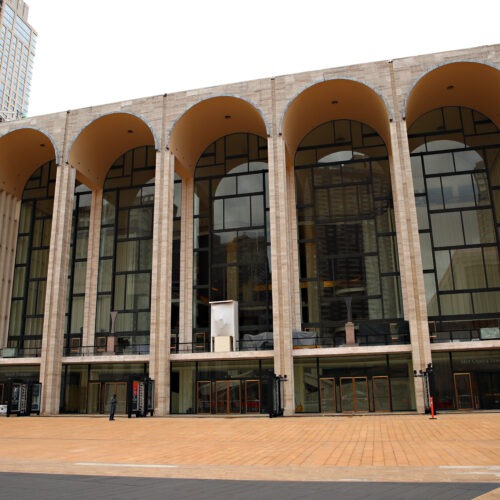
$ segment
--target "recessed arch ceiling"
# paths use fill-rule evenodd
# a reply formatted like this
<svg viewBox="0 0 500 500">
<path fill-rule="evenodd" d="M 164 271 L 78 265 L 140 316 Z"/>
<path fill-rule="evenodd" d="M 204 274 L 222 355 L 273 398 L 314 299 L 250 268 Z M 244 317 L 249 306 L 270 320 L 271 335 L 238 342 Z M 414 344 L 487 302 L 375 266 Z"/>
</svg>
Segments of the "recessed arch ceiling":
<svg viewBox="0 0 500 500">
<path fill-rule="evenodd" d="M 101 187 L 104 183 L 108 170 L 119 156 L 133 148 L 146 145 L 155 146 L 155 138 L 150 128 L 140 117 L 127 113 L 113 113 L 98 118 L 85 127 L 77 136 L 71 146 L 68 158 L 68 162 L 77 169 L 77 178 L 90 187 Z"/>
<path fill-rule="evenodd" d="M 175 124 L 172 130 L 168 146 L 176 158 L 176 168 L 182 172 L 188 173 L 193 171 L 199 158 L 205 149 L 213 142 L 219 138 L 229 134 L 240 132 L 253 133 L 262 137 L 267 137 L 266 125 L 260 112 L 252 105 L 243 99 L 230 96 L 221 96 L 202 101 L 195 105 L 185 112 Z"/>
<path fill-rule="evenodd" d="M 0 138 L 0 188 L 21 200 L 25 184 L 31 176 L 40 166 L 49 161 L 56 159 L 56 153 L 55 148 L 50 138 L 45 134 L 38 130 L 30 128 L 24 128 L 10 132 Z"/>
<path fill-rule="evenodd" d="M 406 121 L 409 129 L 415 120 L 427 112 L 440 107 L 449 106 L 464 106 L 477 110 L 489 118 L 500 128 L 500 71 L 490 66 L 473 62 L 459 62 L 444 65 L 432 70 L 419 79 L 409 93 L 406 105 Z"/>
<path fill-rule="evenodd" d="M 377 131 L 384 140 L 389 151 L 390 147 L 389 113 L 383 99 L 372 89 L 366 85 L 352 80 L 339 79 L 318 83 L 301 92 L 290 104 L 284 116 L 282 124 L 282 132 L 287 149 L 288 156 L 292 159 L 300 142 L 311 130 L 328 121 L 340 119 L 351 119 L 367 124 Z"/>
</svg>

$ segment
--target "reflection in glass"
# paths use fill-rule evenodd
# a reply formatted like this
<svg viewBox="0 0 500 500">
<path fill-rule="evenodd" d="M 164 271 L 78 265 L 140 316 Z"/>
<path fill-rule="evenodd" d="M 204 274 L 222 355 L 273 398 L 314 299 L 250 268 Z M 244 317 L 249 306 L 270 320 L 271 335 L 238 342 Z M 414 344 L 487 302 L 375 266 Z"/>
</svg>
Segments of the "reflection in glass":
<svg viewBox="0 0 500 500">
<path fill-rule="evenodd" d="M 433 271 L 425 276 L 425 282 L 429 317 L 477 315 L 492 315 L 498 318 L 498 305 L 500 301 L 498 260 L 499 250 L 499 237 L 496 227 L 500 222 L 500 212 L 494 204 L 499 192 L 500 159 L 498 153 L 500 138 L 497 128 L 487 117 L 476 111 L 461 107 L 448 107 L 434 110 L 420 117 L 409 129 L 409 144 L 421 144 L 412 150 L 412 164 L 424 270 Z M 437 154 L 430 151 L 448 150 Z M 493 133 L 485 135 L 485 129 Z M 426 165 L 423 172 L 420 164 Z"/>
<path fill-rule="evenodd" d="M 326 122 L 312 131 L 302 140 L 297 151 L 295 165 L 295 181 L 298 225 L 302 306 L 302 328 L 318 331 L 324 345 L 332 345 L 347 319 L 345 299 L 351 298 L 353 319 L 366 325 L 370 322 L 403 317 L 399 278 L 382 287 L 384 279 L 399 277 L 399 271 L 390 175 L 387 154 L 383 140 L 373 129 L 357 122 L 346 120 Z M 305 152 L 314 151 L 318 161 L 302 162 Z M 337 135 L 337 130 L 343 130 L 342 136 Z"/>
<path fill-rule="evenodd" d="M 146 352 L 145 344 L 149 344 L 149 322 L 152 255 L 152 238 L 154 195 L 154 183 L 156 155 L 153 147 L 140 147 L 131 150 L 118 158 L 110 168 L 104 186 L 101 226 L 101 237 L 96 324 L 96 332 L 110 332 L 110 311 L 118 311 L 115 326 L 118 349 L 123 352 Z"/>
<path fill-rule="evenodd" d="M 38 168 L 26 183 L 22 197 L 14 273 L 13 279 L 14 289 L 12 294 L 7 347 L 28 348 L 41 346 L 45 300 L 45 287 L 47 274 L 54 193 L 56 174 L 55 162 L 51 161 Z"/>
<path fill-rule="evenodd" d="M 195 173 L 194 217 L 194 270 L 193 319 L 195 331 L 206 331 L 209 324 L 209 302 L 223 300 L 237 300 L 239 304 L 239 329 L 241 336 L 272 331 L 272 326 L 269 248 L 269 228 L 267 184 L 267 144 L 265 140 L 251 134 L 233 134 L 220 139 L 208 147 L 199 159 Z M 215 170 L 214 165 L 224 166 Z"/>
</svg>

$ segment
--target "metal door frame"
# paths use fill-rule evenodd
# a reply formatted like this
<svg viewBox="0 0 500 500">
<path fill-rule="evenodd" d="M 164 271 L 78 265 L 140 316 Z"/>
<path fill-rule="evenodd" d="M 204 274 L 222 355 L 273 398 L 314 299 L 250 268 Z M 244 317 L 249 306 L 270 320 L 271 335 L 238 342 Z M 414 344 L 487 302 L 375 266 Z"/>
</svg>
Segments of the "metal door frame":
<svg viewBox="0 0 500 500">
<path fill-rule="evenodd" d="M 347 410 L 344 412 L 350 412 L 354 413 L 359 412 L 370 411 L 369 387 L 368 380 L 368 376 L 355 376 L 353 377 L 340 377 L 339 381 L 340 385 L 340 408 L 342 413 L 344 413 L 342 402 L 342 380 L 352 380 L 353 402 L 353 410 Z M 358 410 L 356 402 L 357 401 L 356 394 L 356 386 L 358 380 L 363 380 L 366 388 L 366 399 L 368 408 L 365 410 Z"/>
<path fill-rule="evenodd" d="M 196 413 L 199 414 L 210 414 L 212 411 L 212 382 L 209 380 L 197 380 L 196 383 Z M 200 388 L 201 384 L 208 384 L 209 390 L 209 406 L 208 411 L 200 411 Z"/>
<path fill-rule="evenodd" d="M 215 410 L 216 414 L 242 414 L 241 379 L 232 379 L 230 380 L 215 380 Z M 231 401 L 232 403 L 231 394 L 231 385 L 235 385 L 233 384 L 237 384 L 239 397 L 239 411 L 237 412 L 231 411 Z M 219 410 L 218 384 L 226 385 L 225 392 L 226 396 L 226 400 L 225 404 L 226 410 L 223 412 Z"/>
</svg>

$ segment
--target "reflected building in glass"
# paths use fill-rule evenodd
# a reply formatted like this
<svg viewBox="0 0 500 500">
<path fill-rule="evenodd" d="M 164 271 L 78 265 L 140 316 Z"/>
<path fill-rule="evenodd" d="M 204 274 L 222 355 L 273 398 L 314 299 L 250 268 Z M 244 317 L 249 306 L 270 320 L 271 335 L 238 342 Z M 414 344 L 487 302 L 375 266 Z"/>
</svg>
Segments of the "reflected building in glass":
<svg viewBox="0 0 500 500">
<path fill-rule="evenodd" d="M 185 414 L 277 415 L 428 411 L 431 397 L 437 410 L 487 410 L 500 408 L 500 72 L 499 45 L 259 80 L 135 100 L 0 124 L 0 350 L 0 403 L 17 412 L 20 393 L 34 399 L 28 412 L 95 414 L 107 412 L 111 395 L 118 394 L 118 413 Z"/>
</svg>

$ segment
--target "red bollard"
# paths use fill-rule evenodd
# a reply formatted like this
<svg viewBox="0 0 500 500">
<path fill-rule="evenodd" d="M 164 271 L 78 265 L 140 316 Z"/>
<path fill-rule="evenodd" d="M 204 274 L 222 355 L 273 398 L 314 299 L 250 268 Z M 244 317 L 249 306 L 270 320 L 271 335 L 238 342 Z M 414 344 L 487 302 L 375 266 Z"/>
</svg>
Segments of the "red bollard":
<svg viewBox="0 0 500 500">
<path fill-rule="evenodd" d="M 434 397 L 430 396 L 430 405 L 431 415 L 431 419 L 436 419 L 435 415 L 434 406 L 433 398 Z"/>
</svg>

